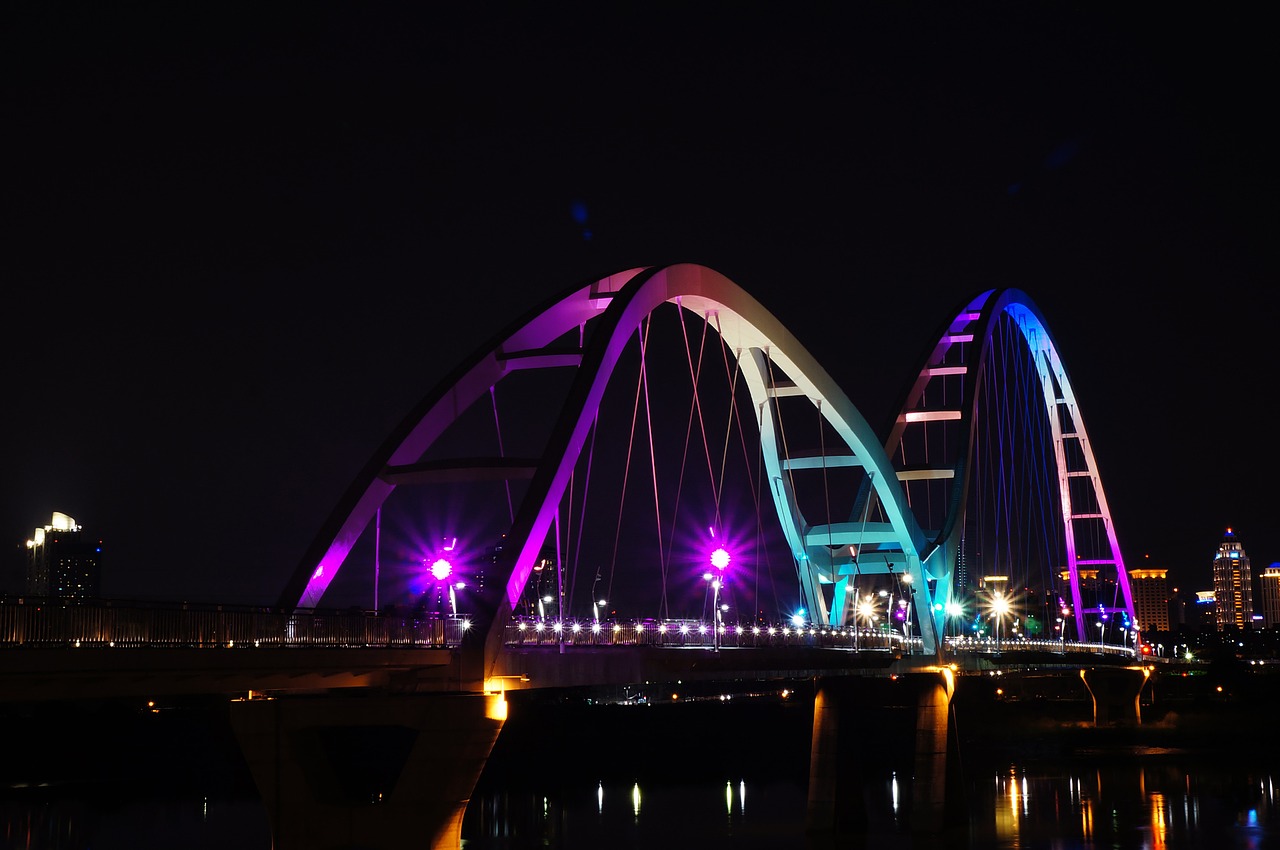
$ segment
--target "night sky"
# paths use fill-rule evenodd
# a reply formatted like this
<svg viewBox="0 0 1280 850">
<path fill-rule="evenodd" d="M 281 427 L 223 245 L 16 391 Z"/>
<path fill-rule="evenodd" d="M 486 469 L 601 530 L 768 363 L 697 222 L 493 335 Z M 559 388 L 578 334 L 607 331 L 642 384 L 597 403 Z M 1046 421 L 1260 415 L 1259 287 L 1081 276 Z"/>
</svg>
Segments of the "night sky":
<svg viewBox="0 0 1280 850">
<path fill-rule="evenodd" d="M 989 4 L 510 4 L 442 14 L 439 4 L 7 4 L 0 32 L 5 137 L 2 372 L 7 398 L 0 479 L 0 522 L 12 553 L 57 509 L 106 542 L 106 597 L 271 604 L 351 479 L 411 407 L 465 357 L 530 308 L 576 283 L 630 267 L 694 261 L 721 271 L 769 307 L 830 372 L 871 423 L 890 414 L 940 323 L 980 290 L 1017 286 L 1038 303 L 1057 341 L 1088 426 L 1127 565 L 1169 567 L 1177 584 L 1208 589 L 1210 560 L 1227 526 L 1233 527 L 1258 570 L 1280 558 L 1280 468 L 1275 445 L 1275 260 L 1274 45 L 1251 11 L 1079 3 Z"/>
</svg>

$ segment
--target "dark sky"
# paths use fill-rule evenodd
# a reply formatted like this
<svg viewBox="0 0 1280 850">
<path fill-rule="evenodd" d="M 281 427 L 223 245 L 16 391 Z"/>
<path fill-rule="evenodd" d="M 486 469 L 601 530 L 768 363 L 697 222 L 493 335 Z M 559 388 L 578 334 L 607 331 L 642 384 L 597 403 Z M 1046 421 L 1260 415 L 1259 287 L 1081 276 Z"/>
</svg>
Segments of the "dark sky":
<svg viewBox="0 0 1280 850">
<path fill-rule="evenodd" d="M 696 261 L 724 273 L 771 309 L 826 367 L 872 423 L 889 413 L 941 321 L 977 292 L 1018 286 L 1036 300 L 1059 344 L 1091 435 L 1127 563 L 1171 567 L 1176 581 L 1207 588 L 1209 561 L 1226 527 L 1234 527 L 1257 569 L 1280 559 L 1274 336 L 1280 309 L 1274 262 L 1274 49 L 1251 11 L 1100 4 L 597 4 L 573 11 L 555 4 L 477 5 L 474 14 L 440 13 L 440 4 L 60 4 L 8 3 L 0 31 L 5 123 L 2 379 L 7 396 L 0 485 L 2 534 L 15 548 L 59 509 L 107 542 L 106 596 L 272 603 L 335 502 L 396 423 L 465 356 L 534 305 L 583 280 L 634 266 Z"/>
</svg>

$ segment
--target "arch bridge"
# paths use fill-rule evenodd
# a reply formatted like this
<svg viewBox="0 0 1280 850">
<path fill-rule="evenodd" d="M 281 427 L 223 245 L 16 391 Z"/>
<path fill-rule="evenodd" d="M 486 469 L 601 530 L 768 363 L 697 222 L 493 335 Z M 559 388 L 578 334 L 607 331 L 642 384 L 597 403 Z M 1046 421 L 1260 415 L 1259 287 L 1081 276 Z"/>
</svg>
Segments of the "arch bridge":
<svg viewBox="0 0 1280 850">
<path fill-rule="evenodd" d="M 468 612 L 477 629 L 471 647 L 476 686 L 508 669 L 503 658 L 543 628 L 560 650 L 573 629 L 711 629 L 713 647 L 749 644 L 733 636 L 769 629 L 845 630 L 859 646 L 881 640 L 941 661 L 949 647 L 1011 647 L 1023 639 L 1137 647 L 1138 629 L 1128 577 L 1077 396 L 1043 315 L 1027 295 L 1019 290 L 985 290 L 944 319 L 887 429 L 877 434 L 829 373 L 764 306 L 726 277 L 704 266 L 683 264 L 626 270 L 576 287 L 535 308 L 460 363 L 387 437 L 333 511 L 281 593 L 280 608 L 300 611 L 323 606 L 331 586 L 372 587 L 373 604 Z"/>
</svg>

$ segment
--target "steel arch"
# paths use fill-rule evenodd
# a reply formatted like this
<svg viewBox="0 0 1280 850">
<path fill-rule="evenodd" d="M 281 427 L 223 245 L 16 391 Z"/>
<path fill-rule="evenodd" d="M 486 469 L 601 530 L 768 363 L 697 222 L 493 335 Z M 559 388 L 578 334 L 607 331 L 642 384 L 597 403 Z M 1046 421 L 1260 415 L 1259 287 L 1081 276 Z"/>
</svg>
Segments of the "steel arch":
<svg viewBox="0 0 1280 850">
<path fill-rule="evenodd" d="M 659 306 L 672 302 L 713 325 L 726 347 L 745 356 L 744 380 L 756 411 L 769 487 L 785 537 L 795 556 L 802 593 L 817 622 L 842 624 L 847 569 L 842 575 L 830 548 L 864 541 L 893 554 L 924 589 L 920 550 L 926 539 L 908 508 L 891 464 L 874 431 L 824 369 L 761 304 L 724 276 L 704 266 L 680 264 L 619 273 L 578 288 L 534 311 L 458 368 L 402 422 L 352 485 L 299 566 L 281 598 L 281 606 L 315 607 L 353 546 L 406 470 L 410 470 L 459 413 L 515 368 L 578 365 L 574 381 L 541 460 L 537 462 L 503 551 L 506 586 L 490 622 L 485 654 L 490 663 L 498 656 L 504 623 L 514 609 L 554 519 L 556 510 L 619 356 L 640 323 Z M 775 427 L 778 398 L 803 394 L 849 449 L 839 462 L 864 466 L 886 519 L 870 528 L 849 523 L 812 526 L 796 507 L 790 472 L 827 460 L 785 457 Z M 589 321 L 596 322 L 589 342 L 576 351 L 554 350 L 546 346 Z M 937 649 L 932 619 L 919 617 L 926 650 Z M 835 584 L 834 598 L 829 604 L 821 586 Z M 775 379 L 781 371 L 785 385 Z"/>
<path fill-rule="evenodd" d="M 895 458 L 901 480 L 952 479 L 948 510 L 941 528 L 930 532 L 925 557 L 931 578 L 936 580 L 943 603 L 932 610 L 936 630 L 942 631 L 947 605 L 954 595 L 953 572 L 964 529 L 964 516 L 972 475 L 979 393 L 988 391 L 983 373 L 997 324 L 1005 316 L 1012 320 L 1032 353 L 1051 430 L 1067 551 L 1067 565 L 1078 636 L 1087 635 L 1080 586 L 1080 565 L 1113 564 L 1126 611 L 1132 620 L 1135 612 L 1131 588 L 1098 469 L 1075 393 L 1055 342 L 1038 307 L 1026 293 L 1016 289 L 985 290 L 965 306 L 946 325 L 913 382 L 885 444 L 886 453 Z M 941 462 L 910 468 L 901 461 L 900 448 L 909 429 L 925 429 L 930 422 L 959 420 L 962 440 Z M 1082 524 L 1101 522 L 1108 546 L 1107 557 L 1082 562 L 1077 554 Z M 934 383 L 957 377 L 963 381 L 960 407 L 936 407 L 925 404 L 926 392 Z M 1088 482 L 1097 511 L 1086 514 L 1076 511 L 1069 482 L 1073 477 Z M 1074 444 L 1085 468 L 1068 468 L 1068 445 Z"/>
</svg>

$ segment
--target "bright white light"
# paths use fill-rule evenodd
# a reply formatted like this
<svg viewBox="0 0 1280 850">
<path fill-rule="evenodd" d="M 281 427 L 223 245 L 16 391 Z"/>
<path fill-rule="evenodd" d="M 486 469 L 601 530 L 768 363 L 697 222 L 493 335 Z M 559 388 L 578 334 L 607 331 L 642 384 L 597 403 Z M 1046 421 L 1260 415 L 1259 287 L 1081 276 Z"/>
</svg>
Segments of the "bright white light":
<svg viewBox="0 0 1280 850">
<path fill-rule="evenodd" d="M 452 566 L 449 561 L 443 558 L 439 558 L 430 566 L 430 572 L 437 581 L 442 581 L 450 576 L 452 570 Z"/>
<path fill-rule="evenodd" d="M 720 570 L 724 570 L 728 565 L 730 561 L 730 554 L 723 548 L 718 548 L 711 553 L 710 559 L 713 566 Z"/>
</svg>

